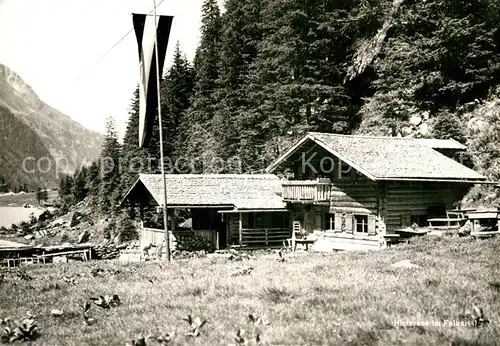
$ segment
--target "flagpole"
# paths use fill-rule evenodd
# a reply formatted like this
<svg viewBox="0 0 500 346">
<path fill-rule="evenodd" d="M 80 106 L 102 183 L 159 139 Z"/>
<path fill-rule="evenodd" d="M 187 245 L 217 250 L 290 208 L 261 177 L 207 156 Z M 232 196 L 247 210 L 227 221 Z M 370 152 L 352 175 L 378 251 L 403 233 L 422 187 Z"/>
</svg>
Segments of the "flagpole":
<svg viewBox="0 0 500 346">
<path fill-rule="evenodd" d="M 166 257 L 168 262 L 172 261 L 171 260 L 170 245 L 168 227 L 167 202 L 167 193 L 165 172 L 164 163 L 163 137 L 162 114 L 161 110 L 160 81 L 162 71 L 159 71 L 158 45 L 157 40 L 157 23 L 156 4 L 156 0 L 153 0 L 153 13 L 155 25 L 155 54 L 156 66 L 157 90 L 158 106 L 159 128 L 160 151 L 161 167 L 161 172 L 162 178 L 164 199 L 163 208 L 164 230 L 164 234 L 166 246 Z"/>
</svg>

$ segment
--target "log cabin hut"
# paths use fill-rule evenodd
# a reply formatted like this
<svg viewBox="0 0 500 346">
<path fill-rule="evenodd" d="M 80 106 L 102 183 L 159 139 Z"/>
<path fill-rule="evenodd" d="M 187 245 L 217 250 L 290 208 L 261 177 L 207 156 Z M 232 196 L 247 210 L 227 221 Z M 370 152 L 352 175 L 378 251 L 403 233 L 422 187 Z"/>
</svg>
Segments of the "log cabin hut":
<svg viewBox="0 0 500 346">
<path fill-rule="evenodd" d="M 412 225 L 426 226 L 429 218 L 442 217 L 461 200 L 473 184 L 489 183 L 485 177 L 453 159 L 461 157 L 460 153 L 467 148 L 454 140 L 359 136 L 310 132 L 267 167 L 266 172 L 286 176 L 289 180 L 283 182 L 283 198 L 292 214 L 292 221 L 295 228 L 305 234 L 328 238 L 333 244 L 333 249 L 369 249 L 386 247 L 385 234 Z"/>
<path fill-rule="evenodd" d="M 166 174 L 167 196 L 167 205 L 171 220 L 169 229 L 178 241 L 187 234 L 195 234 L 204 238 L 211 242 L 213 249 L 220 249 L 232 246 L 250 248 L 261 247 L 282 246 L 284 240 L 290 237 L 289 212 L 286 208 L 281 196 L 282 187 L 281 181 L 277 176 L 270 174 Z M 121 202 L 122 206 L 139 206 L 142 211 L 147 206 L 162 206 L 164 201 L 162 178 L 160 174 L 140 174 Z M 164 240 L 164 229 L 143 228 L 141 235 L 141 248 L 150 243 L 158 245 Z M 191 229 L 186 231 L 177 227 L 177 222 L 173 213 L 174 209 L 188 209 L 191 215 Z"/>
</svg>

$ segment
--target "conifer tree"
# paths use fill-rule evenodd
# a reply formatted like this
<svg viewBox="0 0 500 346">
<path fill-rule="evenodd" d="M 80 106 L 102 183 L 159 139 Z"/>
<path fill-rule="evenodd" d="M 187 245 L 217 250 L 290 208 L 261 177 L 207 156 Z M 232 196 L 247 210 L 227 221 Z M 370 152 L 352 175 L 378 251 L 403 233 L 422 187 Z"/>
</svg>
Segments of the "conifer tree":
<svg viewBox="0 0 500 346">
<path fill-rule="evenodd" d="M 192 67 L 180 48 L 179 42 L 177 42 L 175 50 L 172 64 L 166 74 L 162 88 L 162 114 L 164 114 L 164 122 L 163 127 L 165 156 L 170 158 L 173 163 L 177 157 L 183 156 L 183 151 L 181 141 L 181 127 L 185 120 L 185 111 L 189 108 L 194 86 L 194 72 Z"/>
<path fill-rule="evenodd" d="M 217 82 L 218 78 L 218 62 L 220 58 L 220 39 L 221 25 L 220 10 L 216 0 L 205 0 L 202 7 L 201 41 L 196 53 L 194 67 L 196 72 L 194 92 L 190 107 L 183 122 L 183 130 L 186 134 L 185 138 L 186 142 L 182 143 L 187 155 L 193 157 L 205 154 L 210 157 L 214 155 L 215 142 L 211 127 L 211 123 L 215 111 Z"/>
<path fill-rule="evenodd" d="M 88 169 L 87 180 L 88 192 L 89 198 L 89 202 L 90 206 L 93 211 L 98 211 L 98 206 L 100 195 L 99 196 L 100 186 L 100 173 L 99 160 L 94 160 Z"/>
<path fill-rule="evenodd" d="M 221 47 L 221 54 L 219 64 L 219 77 L 218 82 L 219 88 L 216 95 L 218 102 L 212 123 L 213 133 L 217 143 L 217 156 L 226 160 L 240 153 L 241 134 L 246 133 L 247 129 L 239 128 L 239 120 L 241 112 L 246 109 L 248 102 L 244 88 L 248 78 L 250 67 L 257 55 L 257 47 L 262 37 L 260 25 L 261 0 L 228 0 L 225 4 L 225 12 L 222 18 Z"/>
<path fill-rule="evenodd" d="M 103 148 L 100 157 L 100 168 L 101 172 L 100 177 L 99 206 L 101 211 L 106 213 L 112 211 L 115 207 L 121 193 L 120 178 L 120 162 L 121 146 L 118 140 L 118 136 L 116 130 L 115 121 L 113 117 L 108 117 L 106 120 L 106 132 L 104 138 Z"/>
<path fill-rule="evenodd" d="M 76 171 L 74 175 L 74 179 L 71 193 L 73 201 L 77 203 L 83 200 L 87 197 L 88 192 L 87 177 L 88 172 L 86 167 L 82 167 L 79 171 Z"/>
</svg>

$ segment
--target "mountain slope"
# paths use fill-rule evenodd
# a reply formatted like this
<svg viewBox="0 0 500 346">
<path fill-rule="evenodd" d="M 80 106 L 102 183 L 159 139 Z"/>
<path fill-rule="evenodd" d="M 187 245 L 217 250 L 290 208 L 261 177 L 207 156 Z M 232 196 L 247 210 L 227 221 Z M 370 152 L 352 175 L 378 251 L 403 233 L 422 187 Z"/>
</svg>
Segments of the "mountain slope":
<svg viewBox="0 0 500 346">
<path fill-rule="evenodd" d="M 98 157 L 102 144 L 102 135 L 87 129 L 75 121 L 43 102 L 28 84 L 24 82 L 21 77 L 7 67 L 0 64 L 0 144 L 0 173 L 11 185 L 28 184 L 33 185 L 42 182 L 56 182 L 59 173 L 71 173 L 82 164 L 86 164 Z M 28 173 L 22 167 L 22 161 L 28 157 L 33 157 L 37 160 L 42 157 L 48 157 L 39 161 L 45 165 L 44 173 L 37 168 L 36 172 Z M 35 163 L 34 159 L 30 159 L 26 162 Z"/>
</svg>

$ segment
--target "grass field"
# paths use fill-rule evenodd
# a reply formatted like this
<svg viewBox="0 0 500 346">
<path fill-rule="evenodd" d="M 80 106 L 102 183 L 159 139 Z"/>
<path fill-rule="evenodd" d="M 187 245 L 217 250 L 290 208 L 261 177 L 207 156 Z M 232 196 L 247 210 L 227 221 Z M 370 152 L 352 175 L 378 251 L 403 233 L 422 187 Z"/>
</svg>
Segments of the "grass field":
<svg viewBox="0 0 500 346">
<path fill-rule="evenodd" d="M 18 271 L 4 271 L 4 278 L 0 285 L 0 317 L 24 318 L 29 312 L 36 315 L 40 335 L 33 344 L 40 345 L 124 345 L 141 334 L 154 336 L 175 331 L 176 335 L 169 344 L 209 345 L 256 344 L 255 337 L 258 333 L 262 345 L 380 345 L 399 344 L 422 345 L 495 345 L 500 341 L 500 270 L 497 262 L 500 240 L 459 239 L 423 239 L 411 244 L 374 253 L 303 253 L 287 254 L 282 263 L 276 253 L 263 252 L 239 261 L 222 258 L 206 258 L 178 260 L 166 267 L 157 263 L 123 264 L 116 262 L 92 262 L 26 267 L 26 272 L 32 279 L 21 278 Z M 106 310 L 93 305 L 88 315 L 97 321 L 92 325 L 86 324 L 82 316 L 82 305 L 88 298 L 108 294 L 119 294 L 122 304 Z M 476 327 L 470 324 L 471 318 L 461 316 L 475 305 L 482 308 L 489 324 Z M 187 336 L 189 325 L 183 318 L 189 314 L 208 320 L 197 337 Z M 421 267 L 408 269 L 392 267 L 393 262 L 408 259 Z M 248 318 L 249 313 L 262 318 L 266 323 L 257 325 Z M 55 317 L 50 314 L 51 308 L 64 310 L 63 316 Z M 96 268 L 102 268 L 105 274 L 96 276 L 90 274 Z M 235 338 L 239 328 L 247 331 L 239 341 Z M 406 326 L 407 322 L 430 324 L 422 326 Z M 151 337 L 147 345 L 159 345 Z M 249 273 L 243 269 L 255 268 Z"/>
</svg>

